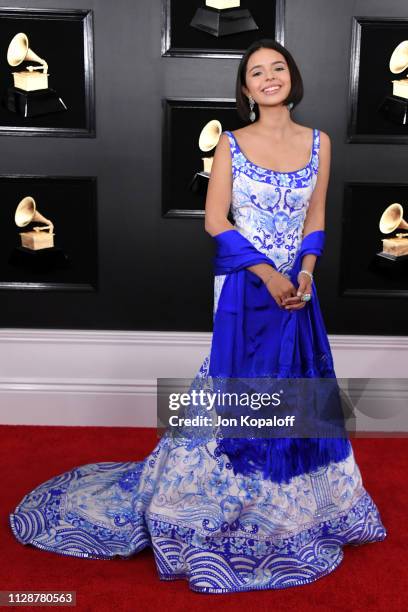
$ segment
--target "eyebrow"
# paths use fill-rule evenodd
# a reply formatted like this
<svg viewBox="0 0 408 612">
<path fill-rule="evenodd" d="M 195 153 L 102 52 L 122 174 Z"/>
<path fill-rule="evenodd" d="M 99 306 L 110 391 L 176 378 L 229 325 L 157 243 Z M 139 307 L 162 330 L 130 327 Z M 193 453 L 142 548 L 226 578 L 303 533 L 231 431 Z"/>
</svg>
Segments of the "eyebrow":
<svg viewBox="0 0 408 612">
<path fill-rule="evenodd" d="M 276 63 L 280 63 L 284 64 L 284 61 L 282 60 L 276 60 L 278 61 L 271 62 L 271 65 L 278 64 Z M 264 66 L 262 65 L 256 65 L 249 69 L 250 71 L 254 69 L 255 68 L 259 68 Z"/>
</svg>

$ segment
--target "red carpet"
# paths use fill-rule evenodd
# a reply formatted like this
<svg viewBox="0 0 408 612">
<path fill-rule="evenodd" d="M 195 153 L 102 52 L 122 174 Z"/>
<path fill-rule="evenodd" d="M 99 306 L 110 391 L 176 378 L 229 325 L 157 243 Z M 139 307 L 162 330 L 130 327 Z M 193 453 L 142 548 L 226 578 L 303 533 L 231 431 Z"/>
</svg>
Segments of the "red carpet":
<svg viewBox="0 0 408 612">
<path fill-rule="evenodd" d="M 125 560 L 90 560 L 61 556 L 21 544 L 14 538 L 8 523 L 8 514 L 28 491 L 49 478 L 82 464 L 104 461 L 141 461 L 157 444 L 156 431 L 151 429 L 113 428 L 96 427 L 0 426 L 1 488 L 1 527 L 0 590 L 71 590 L 77 593 L 77 611 L 104 612 L 168 609 L 172 611 L 237 610 L 255 611 L 272 610 L 289 612 L 294 609 L 328 611 L 401 611 L 407 609 L 408 557 L 407 515 L 408 493 L 406 478 L 408 471 L 407 439 L 356 439 L 352 441 L 355 457 L 361 471 L 364 485 L 379 508 L 382 520 L 388 532 L 387 540 L 358 547 L 344 547 L 344 561 L 334 572 L 311 584 L 287 589 L 214 595 L 195 593 L 189 590 L 187 581 L 181 580 L 171 582 L 159 581 L 151 548 Z"/>
</svg>

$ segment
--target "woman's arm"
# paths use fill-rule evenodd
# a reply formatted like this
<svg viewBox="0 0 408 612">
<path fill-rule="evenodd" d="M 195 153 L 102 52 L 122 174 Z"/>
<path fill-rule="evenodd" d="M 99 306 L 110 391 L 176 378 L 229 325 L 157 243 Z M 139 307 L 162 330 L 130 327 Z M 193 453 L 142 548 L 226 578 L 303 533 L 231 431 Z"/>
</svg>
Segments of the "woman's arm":
<svg viewBox="0 0 408 612">
<path fill-rule="evenodd" d="M 311 197 L 304 225 L 303 237 L 314 231 L 325 230 L 325 214 L 326 198 L 330 173 L 331 153 L 331 142 L 329 137 L 326 133 L 321 131 L 320 136 L 319 169 L 315 187 Z M 303 257 L 302 262 L 302 268 L 307 270 L 313 272 L 317 258 L 314 254 L 308 254 Z"/>
<path fill-rule="evenodd" d="M 205 207 L 205 231 L 214 236 L 226 230 L 234 229 L 234 226 L 228 221 L 227 217 L 230 209 L 232 190 L 232 164 L 228 136 L 223 133 L 220 138 L 216 147 L 208 186 Z"/>
<path fill-rule="evenodd" d="M 331 156 L 331 144 L 329 136 L 324 132 L 320 131 L 320 138 L 319 167 L 316 184 L 311 197 L 304 225 L 303 234 L 303 238 L 314 231 L 324 230 L 325 222 L 325 209 L 326 197 L 329 179 Z M 298 278 L 298 287 L 296 298 L 289 298 L 286 302 L 285 308 L 291 310 L 297 310 L 305 306 L 305 302 L 296 302 L 305 293 L 311 294 L 312 288 L 312 281 L 309 275 L 304 273 L 299 273 Z M 301 269 L 313 273 L 317 259 L 316 255 L 312 254 L 307 254 L 302 258 Z"/>
<path fill-rule="evenodd" d="M 228 136 L 223 133 L 220 138 L 215 151 L 207 193 L 205 208 L 205 229 L 212 237 L 226 230 L 235 229 L 235 226 L 230 223 L 227 218 L 230 209 L 232 190 L 232 164 Z M 264 281 L 273 274 L 275 269 L 267 264 L 260 263 L 247 268 L 259 277 Z"/>
</svg>

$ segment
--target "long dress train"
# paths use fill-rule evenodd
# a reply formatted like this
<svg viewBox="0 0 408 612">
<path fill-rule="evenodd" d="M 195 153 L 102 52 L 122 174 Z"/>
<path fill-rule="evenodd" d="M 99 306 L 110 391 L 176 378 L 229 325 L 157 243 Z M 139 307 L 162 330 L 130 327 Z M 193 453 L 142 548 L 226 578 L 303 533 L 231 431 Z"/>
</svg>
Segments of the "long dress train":
<svg viewBox="0 0 408 612">
<path fill-rule="evenodd" d="M 382 541 L 387 534 L 374 501 L 364 487 L 349 439 L 310 443 L 306 440 L 286 439 L 263 440 L 225 439 L 198 429 L 191 435 L 165 433 L 148 457 L 138 462 L 99 462 L 76 467 L 47 481 L 28 493 L 9 516 L 11 529 L 19 542 L 64 555 L 98 559 L 127 558 L 148 546 L 152 548 L 160 580 L 186 579 L 191 590 L 208 593 L 222 593 L 261 589 L 283 588 L 310 583 L 333 571 L 343 560 L 343 546 Z M 191 386 L 197 389 L 207 389 L 212 376 L 335 378 L 332 357 L 314 285 L 312 299 L 303 309 L 289 313 L 278 307 L 259 279 L 245 268 L 259 261 L 267 261 L 294 282 L 303 253 L 314 252 L 321 256 L 324 232 L 302 237 L 305 217 L 318 174 L 320 131 L 315 128 L 309 165 L 293 173 L 280 173 L 257 166 L 244 156 L 233 133 L 227 132 L 231 148 L 233 181 L 232 206 L 235 228 L 216 236 L 217 248 L 214 288 L 214 329 L 212 345 Z"/>
</svg>

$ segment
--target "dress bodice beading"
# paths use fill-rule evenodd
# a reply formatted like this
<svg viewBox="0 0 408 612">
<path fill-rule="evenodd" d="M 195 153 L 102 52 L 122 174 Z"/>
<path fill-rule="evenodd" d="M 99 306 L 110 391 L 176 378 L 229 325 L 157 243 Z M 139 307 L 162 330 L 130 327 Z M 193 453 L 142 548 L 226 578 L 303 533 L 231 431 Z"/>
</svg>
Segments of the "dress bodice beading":
<svg viewBox="0 0 408 612">
<path fill-rule="evenodd" d="M 233 183 L 231 207 L 235 228 L 250 241 L 259 250 L 272 260 L 279 272 L 286 274 L 290 271 L 302 240 L 304 223 L 310 200 L 317 178 L 319 163 L 320 133 L 319 129 L 314 129 L 312 150 L 308 164 L 303 168 L 293 172 L 278 172 L 258 166 L 246 158 L 232 132 L 225 131 L 230 143 Z"/>
</svg>

